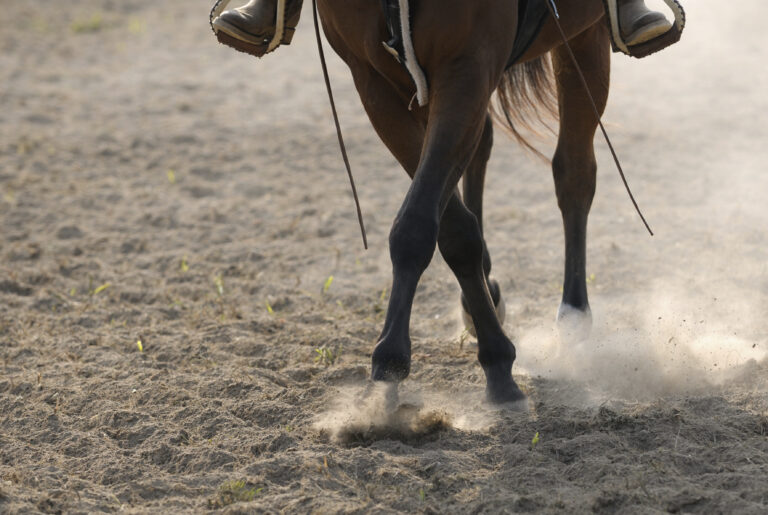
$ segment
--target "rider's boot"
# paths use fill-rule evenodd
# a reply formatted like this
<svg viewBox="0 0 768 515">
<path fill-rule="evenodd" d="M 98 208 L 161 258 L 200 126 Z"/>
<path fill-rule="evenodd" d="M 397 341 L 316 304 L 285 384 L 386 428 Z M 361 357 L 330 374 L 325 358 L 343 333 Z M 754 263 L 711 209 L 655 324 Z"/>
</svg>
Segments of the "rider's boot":
<svg viewBox="0 0 768 515">
<path fill-rule="evenodd" d="M 644 0 L 616 0 L 618 8 L 619 22 L 621 37 L 625 44 L 629 47 L 641 44 L 647 42 L 668 32 L 673 26 L 662 13 L 650 10 L 645 4 Z"/>
<path fill-rule="evenodd" d="M 278 45 L 270 45 L 275 36 L 277 25 L 277 0 L 251 0 L 246 4 L 235 9 L 225 11 L 213 21 L 213 27 L 219 41 L 238 50 L 260 57 Z M 286 0 L 283 35 L 279 44 L 290 44 L 300 17 L 303 0 Z"/>
</svg>

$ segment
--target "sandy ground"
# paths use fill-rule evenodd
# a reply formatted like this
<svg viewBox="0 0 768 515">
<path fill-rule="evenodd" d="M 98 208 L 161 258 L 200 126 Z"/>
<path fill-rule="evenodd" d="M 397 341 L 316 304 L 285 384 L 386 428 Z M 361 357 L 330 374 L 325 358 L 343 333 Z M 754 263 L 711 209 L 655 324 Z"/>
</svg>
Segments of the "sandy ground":
<svg viewBox="0 0 768 515">
<path fill-rule="evenodd" d="M 590 226 L 589 274 L 595 327 L 588 342 L 561 345 L 553 324 L 560 293 L 562 234 L 548 168 L 499 135 L 490 166 L 486 226 L 496 274 L 508 301 L 508 330 L 519 347 L 515 373 L 531 397 L 531 413 L 497 412 L 481 404 L 484 381 L 473 342 L 462 338 L 457 313 L 458 286 L 437 256 L 419 288 L 413 320 L 414 372 L 403 386 L 400 424 L 380 424 L 378 408 L 360 402 L 391 279 L 386 234 L 409 182 L 367 123 L 342 62 L 329 62 L 372 247 L 363 252 L 320 74 L 307 10 L 294 44 L 258 62 L 217 44 L 206 26 L 208 1 L 5 1 L 0 25 L 0 513 L 175 512 L 219 509 L 228 512 L 650 512 L 763 513 L 768 509 L 768 343 L 763 319 L 768 306 L 766 136 L 768 73 L 763 33 L 768 9 L 760 0 L 688 2 L 690 27 L 682 44 L 642 63 L 615 56 L 611 104 L 606 117 L 636 194 L 658 236 L 644 234 L 601 143 L 599 183 Z M 537 143 L 550 154 L 551 137 Z"/>
</svg>

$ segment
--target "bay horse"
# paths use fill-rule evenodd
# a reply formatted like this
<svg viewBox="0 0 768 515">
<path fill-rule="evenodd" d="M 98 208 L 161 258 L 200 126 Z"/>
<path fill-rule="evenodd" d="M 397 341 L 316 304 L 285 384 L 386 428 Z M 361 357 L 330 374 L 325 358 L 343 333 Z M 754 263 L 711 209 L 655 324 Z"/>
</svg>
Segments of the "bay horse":
<svg viewBox="0 0 768 515">
<path fill-rule="evenodd" d="M 512 131 L 524 108 L 556 99 L 559 118 L 559 139 L 552 163 L 556 194 L 565 231 L 565 268 L 562 301 L 557 318 L 580 317 L 591 320 L 586 283 L 586 246 L 587 220 L 595 190 L 596 168 L 593 141 L 598 121 L 552 16 L 548 16 L 536 38 L 514 67 L 507 67 L 514 45 L 520 5 L 518 0 L 419 0 L 411 22 L 415 54 L 429 82 L 429 100 L 424 107 L 411 106 L 415 88 L 407 71 L 381 45 L 389 37 L 380 2 L 365 0 L 317 0 L 318 12 L 328 42 L 349 68 L 366 113 L 380 138 L 413 180 L 396 216 L 389 237 L 393 282 L 383 330 L 372 354 L 372 380 L 397 383 L 409 376 L 411 360 L 410 317 L 417 284 L 438 248 L 460 284 L 463 304 L 471 316 L 478 341 L 478 358 L 486 377 L 486 397 L 492 404 L 522 401 L 526 398 L 511 375 L 516 349 L 503 330 L 495 308 L 502 302 L 498 284 L 490 279 L 491 261 L 483 236 L 482 221 L 484 178 L 493 140 L 492 94 L 497 91 L 500 99 L 495 117 L 508 122 Z M 605 110 L 609 89 L 611 45 L 602 0 L 557 0 L 562 27 L 585 74 L 600 113 Z"/>
</svg>

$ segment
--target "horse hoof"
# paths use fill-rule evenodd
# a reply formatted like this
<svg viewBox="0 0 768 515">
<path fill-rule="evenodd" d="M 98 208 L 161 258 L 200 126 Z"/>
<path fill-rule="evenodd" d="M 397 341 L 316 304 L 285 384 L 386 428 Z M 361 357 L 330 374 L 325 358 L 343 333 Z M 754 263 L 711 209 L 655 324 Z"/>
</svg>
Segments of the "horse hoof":
<svg viewBox="0 0 768 515">
<path fill-rule="evenodd" d="M 528 399 L 513 380 L 511 378 L 502 384 L 488 385 L 486 388 L 486 399 L 488 403 L 515 411 L 525 411 L 528 407 Z"/>
<path fill-rule="evenodd" d="M 388 382 L 400 382 L 407 378 L 410 372 L 410 351 L 406 352 L 401 352 L 391 349 L 389 345 L 384 345 L 382 340 L 375 348 L 372 357 L 372 373 L 371 377 L 373 381 Z"/>
<path fill-rule="evenodd" d="M 500 324 L 503 326 L 506 316 L 506 307 L 504 299 L 501 293 L 499 283 L 495 280 L 491 279 L 488 284 L 491 295 L 494 302 L 496 314 Z M 463 294 L 462 294 L 461 298 L 462 318 L 465 329 L 472 337 L 477 337 L 476 331 L 473 320 L 468 310 Z"/>
<path fill-rule="evenodd" d="M 588 305 L 583 309 L 574 307 L 567 304 L 561 304 L 558 310 L 557 317 L 557 327 L 561 342 L 571 342 L 576 343 L 586 340 L 590 336 L 592 325 L 592 317 L 591 310 Z"/>
</svg>

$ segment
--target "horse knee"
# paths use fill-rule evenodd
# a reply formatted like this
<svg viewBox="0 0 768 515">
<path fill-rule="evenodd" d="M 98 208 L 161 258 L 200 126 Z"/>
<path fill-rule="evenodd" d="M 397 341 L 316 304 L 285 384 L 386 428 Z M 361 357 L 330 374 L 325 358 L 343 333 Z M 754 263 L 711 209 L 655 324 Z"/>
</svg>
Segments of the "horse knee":
<svg viewBox="0 0 768 515">
<path fill-rule="evenodd" d="M 412 271 L 418 274 L 422 273 L 427 267 L 434 253 L 438 233 L 439 223 L 436 217 L 406 211 L 398 215 L 392 227 L 389 238 L 391 260 L 396 271 Z"/>
</svg>

